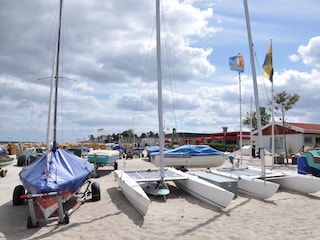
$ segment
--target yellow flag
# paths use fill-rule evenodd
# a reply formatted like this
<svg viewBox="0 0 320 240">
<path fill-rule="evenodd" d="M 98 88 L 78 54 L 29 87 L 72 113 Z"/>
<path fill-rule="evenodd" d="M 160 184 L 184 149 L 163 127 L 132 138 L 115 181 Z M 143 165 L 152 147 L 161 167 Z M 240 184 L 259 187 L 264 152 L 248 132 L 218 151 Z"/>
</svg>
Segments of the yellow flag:
<svg viewBox="0 0 320 240">
<path fill-rule="evenodd" d="M 267 78 L 272 82 L 273 82 L 273 71 L 272 54 L 272 44 L 271 44 L 267 51 L 267 53 L 264 61 L 263 68 L 262 76 L 266 77 Z"/>
</svg>

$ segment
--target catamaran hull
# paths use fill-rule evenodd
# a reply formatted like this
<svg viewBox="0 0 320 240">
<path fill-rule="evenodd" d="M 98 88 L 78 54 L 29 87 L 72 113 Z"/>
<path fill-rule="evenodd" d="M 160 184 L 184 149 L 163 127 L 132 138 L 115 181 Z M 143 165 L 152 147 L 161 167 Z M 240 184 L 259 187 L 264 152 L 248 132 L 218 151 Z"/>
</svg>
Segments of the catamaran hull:
<svg viewBox="0 0 320 240">
<path fill-rule="evenodd" d="M 228 171 L 224 169 L 223 171 L 215 170 L 211 170 L 211 173 L 237 180 L 238 182 L 238 188 L 239 192 L 240 192 L 253 196 L 257 198 L 264 199 L 270 198 L 272 195 L 276 193 L 279 187 L 279 184 L 274 183 L 257 178 L 259 177 L 254 177 L 245 175 L 245 170 L 242 170 L 244 174 L 238 175 L 234 174 L 233 175 L 232 170 Z"/>
<path fill-rule="evenodd" d="M 264 180 L 256 178 L 251 178 L 247 176 L 240 176 L 240 178 L 238 181 L 238 187 L 240 191 L 246 194 L 262 199 L 267 199 L 274 195 L 278 190 L 279 188 L 279 184 L 274 183 Z"/>
<path fill-rule="evenodd" d="M 320 191 L 320 178 L 312 176 L 313 175 L 304 175 L 293 173 L 283 173 L 283 177 L 275 178 L 271 178 L 270 181 L 280 184 L 281 187 L 284 188 L 298 192 L 307 194 L 310 193 L 315 193 L 319 191 Z"/>
<path fill-rule="evenodd" d="M 302 193 L 314 193 L 319 191 L 320 189 L 320 178 L 315 177 L 311 175 L 298 174 L 298 173 L 286 171 L 266 171 L 265 176 L 265 180 L 279 184 L 283 188 Z M 250 170 L 261 174 L 261 170 L 251 167 Z"/>
<path fill-rule="evenodd" d="M 127 199 L 139 213 L 143 216 L 145 216 L 148 210 L 148 208 L 150 204 L 150 200 L 144 191 L 141 187 L 139 183 L 138 183 L 124 172 L 123 170 L 115 170 L 114 173 L 117 180 L 120 188 L 123 194 Z"/>
<path fill-rule="evenodd" d="M 227 152 L 226 154 L 219 155 L 197 156 L 183 156 L 185 155 L 178 156 L 180 155 L 172 156 L 164 156 L 163 159 L 164 166 L 169 167 L 177 167 L 196 168 L 203 167 L 207 168 L 212 167 L 218 167 L 224 164 L 228 156 Z M 159 155 L 154 155 L 151 157 L 151 161 L 155 166 L 159 167 L 160 164 L 159 159 Z"/>
<path fill-rule="evenodd" d="M 197 198 L 211 205 L 221 208 L 226 208 L 230 203 L 234 197 L 234 193 L 228 191 L 224 189 L 200 178 L 196 176 L 188 174 L 188 178 L 184 180 L 180 180 L 174 181 L 177 186 L 181 189 L 192 195 Z"/>
</svg>

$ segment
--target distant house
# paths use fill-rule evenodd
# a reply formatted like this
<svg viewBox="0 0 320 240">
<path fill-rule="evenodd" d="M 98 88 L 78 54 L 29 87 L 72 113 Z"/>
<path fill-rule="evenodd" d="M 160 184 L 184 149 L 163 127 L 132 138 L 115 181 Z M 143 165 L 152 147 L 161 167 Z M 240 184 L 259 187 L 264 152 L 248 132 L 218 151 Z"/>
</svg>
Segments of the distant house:
<svg viewBox="0 0 320 240">
<path fill-rule="evenodd" d="M 180 132 L 176 132 L 173 134 L 166 134 L 165 137 L 166 141 L 172 141 L 176 143 L 177 145 L 192 144 L 197 145 L 213 143 L 219 143 L 234 147 L 235 145 L 239 146 L 240 144 L 240 132 L 238 131 L 232 131 L 234 132 L 230 132 L 208 133 L 194 133 Z M 250 143 L 250 132 L 246 131 L 242 131 L 242 145 L 249 145 Z"/>
<path fill-rule="evenodd" d="M 285 151 L 284 140 L 284 130 L 285 134 L 287 149 L 288 153 L 295 153 L 300 151 L 306 147 L 314 148 L 315 147 L 320 146 L 320 124 L 300 123 L 285 122 L 285 126 L 284 128 L 282 122 L 275 122 L 274 126 L 275 148 L 275 153 L 277 154 Z M 272 152 L 272 125 L 273 124 L 269 123 L 262 128 L 263 142 L 264 149 L 268 151 Z M 253 134 L 253 138 L 258 144 L 257 130 Z"/>
</svg>

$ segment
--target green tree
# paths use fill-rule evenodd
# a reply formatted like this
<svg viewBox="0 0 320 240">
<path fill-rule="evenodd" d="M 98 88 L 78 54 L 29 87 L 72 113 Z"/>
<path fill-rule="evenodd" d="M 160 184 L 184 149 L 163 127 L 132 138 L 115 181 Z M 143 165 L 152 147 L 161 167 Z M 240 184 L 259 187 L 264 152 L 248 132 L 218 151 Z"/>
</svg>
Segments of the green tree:
<svg viewBox="0 0 320 240">
<path fill-rule="evenodd" d="M 247 116 L 243 119 L 243 124 L 249 126 L 250 129 L 250 126 L 252 131 L 257 130 L 257 116 L 256 112 L 252 112 L 251 117 L 249 112 L 248 114 L 247 112 Z M 259 110 L 260 108 L 261 121 L 261 125 L 263 126 L 269 123 L 271 118 L 271 114 L 267 113 L 265 107 L 260 107 Z M 251 120 L 252 122 L 252 127 L 251 124 Z"/>
<path fill-rule="evenodd" d="M 288 111 L 289 110 L 293 108 L 293 107 L 299 99 L 301 97 L 297 94 L 291 95 L 284 91 L 274 95 L 274 106 L 275 114 L 277 114 L 281 116 L 280 119 L 282 122 L 283 128 L 284 146 L 285 148 L 286 160 L 288 164 L 287 148 L 286 141 L 286 130 L 285 119 L 285 115 Z M 272 104 L 272 103 L 273 102 L 269 103 Z"/>
</svg>

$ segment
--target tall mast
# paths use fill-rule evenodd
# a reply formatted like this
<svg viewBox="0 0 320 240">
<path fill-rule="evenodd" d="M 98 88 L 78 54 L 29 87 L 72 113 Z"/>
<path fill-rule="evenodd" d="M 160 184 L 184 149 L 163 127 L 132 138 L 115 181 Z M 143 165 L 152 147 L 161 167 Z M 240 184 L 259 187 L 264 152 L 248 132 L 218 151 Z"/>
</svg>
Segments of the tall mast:
<svg viewBox="0 0 320 240">
<path fill-rule="evenodd" d="M 57 120 L 57 114 L 58 96 L 58 92 L 59 72 L 59 62 L 60 46 L 61 32 L 62 12 L 62 8 L 63 0 L 60 0 L 59 22 L 56 50 L 55 69 L 54 75 L 55 83 L 55 88 L 54 107 L 54 116 L 53 135 L 53 151 L 55 151 L 56 147 L 56 140 Z"/>
<path fill-rule="evenodd" d="M 160 25 L 160 0 L 156 0 L 156 35 L 157 57 L 157 71 L 158 93 L 158 114 L 159 136 L 159 144 L 160 150 L 159 154 L 160 170 L 161 178 L 163 181 L 164 177 L 164 165 L 163 161 L 164 149 L 164 143 L 163 122 L 163 115 L 162 94 L 162 79 L 161 58 L 161 46 Z"/>
<path fill-rule="evenodd" d="M 261 161 L 261 169 L 264 176 L 265 174 L 265 166 L 264 151 L 262 137 L 262 130 L 261 119 L 260 108 L 258 90 L 255 65 L 253 47 L 250 22 L 248 7 L 247 0 L 244 0 L 244 5 L 246 21 L 247 29 L 248 40 L 250 52 L 251 65 L 253 80 L 255 102 L 257 117 L 258 137 L 260 159 Z"/>
<path fill-rule="evenodd" d="M 60 42 L 61 34 L 62 9 L 63 0 L 60 0 L 59 12 L 58 27 L 58 32 L 56 42 L 55 53 L 55 57 L 52 71 L 52 75 L 50 88 L 49 101 L 48 115 L 47 126 L 47 140 L 46 138 L 47 144 L 47 152 L 47 156 L 46 173 L 48 173 L 48 164 L 49 152 L 51 151 L 55 152 L 56 150 L 56 136 L 57 114 L 57 107 L 58 89 L 59 67 Z M 54 113 L 53 140 L 53 145 L 51 149 L 50 150 L 51 134 L 51 124 L 52 104 L 54 104 Z M 53 95 L 53 90 L 55 90 L 54 94 L 54 98 Z"/>
</svg>

